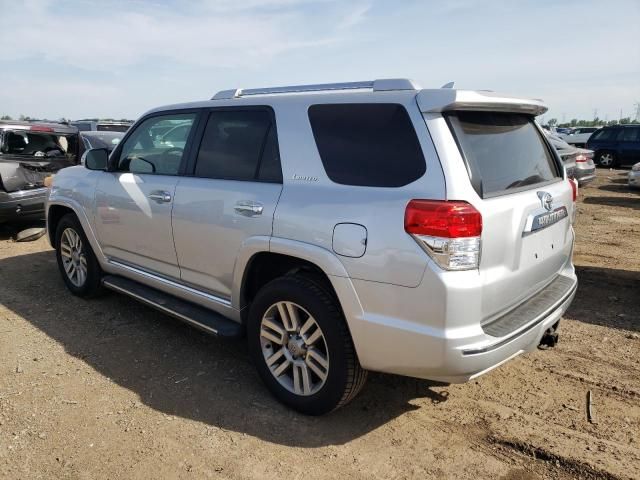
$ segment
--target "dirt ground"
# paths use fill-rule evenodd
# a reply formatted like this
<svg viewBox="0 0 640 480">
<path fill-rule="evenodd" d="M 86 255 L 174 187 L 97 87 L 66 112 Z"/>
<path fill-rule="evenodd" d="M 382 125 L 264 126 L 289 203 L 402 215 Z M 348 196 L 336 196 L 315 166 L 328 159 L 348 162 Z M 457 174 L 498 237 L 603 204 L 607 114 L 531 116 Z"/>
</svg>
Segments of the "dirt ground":
<svg viewBox="0 0 640 480">
<path fill-rule="evenodd" d="M 374 374 L 358 398 L 344 409 L 323 418 L 307 418 L 286 409 L 269 396 L 249 361 L 244 343 L 219 341 L 114 293 L 88 303 L 68 294 L 59 276 L 53 253 L 45 238 L 31 243 L 13 243 L 10 230 L 0 228 L 0 479 L 184 478 L 189 479 L 302 478 L 393 479 L 416 478 L 495 479 L 640 478 L 640 193 L 627 190 L 625 170 L 599 170 L 597 181 L 580 191 L 575 258 L 580 284 L 576 298 L 561 326 L 561 340 L 557 348 L 523 355 L 469 384 L 440 386 L 422 380 Z M 592 391 L 595 423 L 586 421 L 586 392 Z"/>
</svg>

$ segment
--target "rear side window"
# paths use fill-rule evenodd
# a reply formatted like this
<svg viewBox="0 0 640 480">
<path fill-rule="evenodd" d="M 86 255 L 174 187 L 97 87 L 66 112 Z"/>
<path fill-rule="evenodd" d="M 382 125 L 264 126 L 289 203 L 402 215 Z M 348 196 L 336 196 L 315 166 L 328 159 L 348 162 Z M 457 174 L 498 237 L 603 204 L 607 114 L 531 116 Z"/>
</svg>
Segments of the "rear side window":
<svg viewBox="0 0 640 480">
<path fill-rule="evenodd" d="M 309 107 L 309 117 L 317 147 L 327 175 L 333 181 L 340 184 L 359 186 L 390 187 L 399 187 L 409 184 L 424 175 L 426 168 L 425 160 L 415 131 L 408 114 L 403 106 L 396 104 L 322 104 Z"/>
<path fill-rule="evenodd" d="M 550 150 L 535 126 L 531 117 L 519 114 L 484 112 L 460 111 L 448 115 L 447 118 L 469 168 L 472 184 L 480 196 L 487 197 L 509 193 L 515 190 L 522 190 L 555 180 L 560 174 Z"/>
<path fill-rule="evenodd" d="M 623 132 L 621 139 L 623 141 L 633 142 L 640 141 L 640 128 L 625 128 L 624 127 Z"/>
<path fill-rule="evenodd" d="M 266 110 L 238 110 L 236 111 L 215 111 L 210 114 L 199 150 L 195 168 L 195 175 L 199 177 L 233 180 L 274 182 L 282 182 L 282 178 L 275 126 L 273 124 L 271 114 Z"/>
</svg>

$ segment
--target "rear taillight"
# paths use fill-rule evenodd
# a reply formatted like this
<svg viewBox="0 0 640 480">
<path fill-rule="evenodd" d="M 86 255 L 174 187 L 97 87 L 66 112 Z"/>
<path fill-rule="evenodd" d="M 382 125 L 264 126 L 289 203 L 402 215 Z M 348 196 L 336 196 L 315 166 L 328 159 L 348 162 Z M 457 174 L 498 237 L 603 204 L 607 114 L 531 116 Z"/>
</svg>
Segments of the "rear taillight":
<svg viewBox="0 0 640 480">
<path fill-rule="evenodd" d="M 54 132 L 54 129 L 50 127 L 39 125 L 32 125 L 30 128 L 31 131 L 38 132 Z"/>
<path fill-rule="evenodd" d="M 578 154 L 575 158 L 575 162 L 578 163 L 586 163 L 593 158 L 593 154 L 588 154 L 580 153 L 582 154 Z"/>
<path fill-rule="evenodd" d="M 449 270 L 465 270 L 478 268 L 479 264 L 481 245 L 480 237 L 482 230 L 482 216 L 473 206 L 466 202 L 456 201 L 410 200 L 406 208 L 404 226 L 406 232 L 412 235 L 423 249 L 443 268 Z"/>
<path fill-rule="evenodd" d="M 577 181 L 574 179 L 568 179 L 569 182 L 572 188 L 572 198 L 573 202 L 576 202 L 578 194 L 578 188 Z"/>
</svg>

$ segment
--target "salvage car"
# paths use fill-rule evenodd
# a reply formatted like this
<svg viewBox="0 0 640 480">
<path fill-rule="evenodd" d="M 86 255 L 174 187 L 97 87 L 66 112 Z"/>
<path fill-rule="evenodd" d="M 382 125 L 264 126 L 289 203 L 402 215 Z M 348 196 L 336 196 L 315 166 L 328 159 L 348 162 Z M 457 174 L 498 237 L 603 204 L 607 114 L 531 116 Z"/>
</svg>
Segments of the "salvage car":
<svg viewBox="0 0 640 480">
<path fill-rule="evenodd" d="M 579 186 L 583 186 L 593 181 L 596 176 L 595 172 L 596 168 L 593 158 L 593 151 L 586 149 L 576 147 L 567 143 L 561 138 L 553 134 L 547 133 L 547 137 L 560 156 L 565 166 L 569 178 L 574 178 L 578 182 Z"/>
<path fill-rule="evenodd" d="M 54 177 L 48 202 L 47 227 L 62 279 L 72 295 L 91 297 L 105 287 L 131 297 L 221 338 L 247 336 L 248 350 L 265 385 L 280 401 L 302 413 L 320 415 L 345 405 L 359 393 L 370 370 L 447 382 L 464 382 L 488 372 L 519 354 L 556 343 L 559 321 L 575 295 L 577 279 L 572 262 L 577 186 L 566 175 L 561 161 L 534 120 L 548 109 L 541 101 L 483 91 L 421 88 L 406 78 L 336 84 L 225 90 L 206 101 L 159 107 L 140 117 L 113 152 L 95 148 L 86 153 L 85 165 L 65 169 Z M 155 126 L 169 122 L 189 126 L 184 147 L 163 140 Z"/>
<path fill-rule="evenodd" d="M 640 188 L 640 162 L 634 165 L 631 169 L 628 174 L 628 183 L 629 187 L 634 188 Z"/>
<path fill-rule="evenodd" d="M 33 220 L 44 219 L 44 205 L 48 191 L 44 184 L 44 179 L 63 168 L 76 164 L 78 149 L 78 130 L 65 124 L 55 123 L 38 123 L 11 121 L 0 121 L 0 223 L 24 220 Z"/>
</svg>

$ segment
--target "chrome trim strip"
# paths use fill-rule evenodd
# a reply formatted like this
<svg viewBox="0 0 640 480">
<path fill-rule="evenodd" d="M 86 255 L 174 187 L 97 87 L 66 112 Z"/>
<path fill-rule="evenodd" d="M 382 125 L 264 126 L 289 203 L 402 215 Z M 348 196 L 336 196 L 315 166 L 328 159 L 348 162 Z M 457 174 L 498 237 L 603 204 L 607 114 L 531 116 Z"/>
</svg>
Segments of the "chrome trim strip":
<svg viewBox="0 0 640 480">
<path fill-rule="evenodd" d="M 108 258 L 108 263 L 136 274 L 164 284 L 202 297 L 211 301 L 230 308 L 232 304 L 230 300 L 224 299 L 211 294 L 206 293 L 191 287 L 186 286 L 176 282 L 140 269 L 131 266 Z"/>
<path fill-rule="evenodd" d="M 218 331 L 216 329 L 200 323 L 173 310 L 167 308 L 142 296 L 138 295 L 118 286 L 110 283 L 107 280 L 102 282 L 104 286 L 115 291 L 125 294 L 141 302 L 165 313 L 195 326 L 199 328 L 218 335 Z"/>
<path fill-rule="evenodd" d="M 518 338 L 542 323 L 549 317 L 549 315 L 559 308 L 563 304 L 573 295 L 574 295 L 577 289 L 578 282 L 576 281 L 574 285 L 568 293 L 564 297 L 551 307 L 544 312 L 540 317 L 529 324 L 523 327 L 502 340 L 498 342 L 479 349 L 462 350 L 462 355 L 467 356 L 491 352 Z"/>
<path fill-rule="evenodd" d="M 25 190 L 20 190 L 13 192 L 8 192 L 7 195 L 12 199 L 19 199 L 32 197 L 36 197 L 40 195 L 46 195 L 49 189 L 46 187 L 37 188 Z"/>
</svg>

